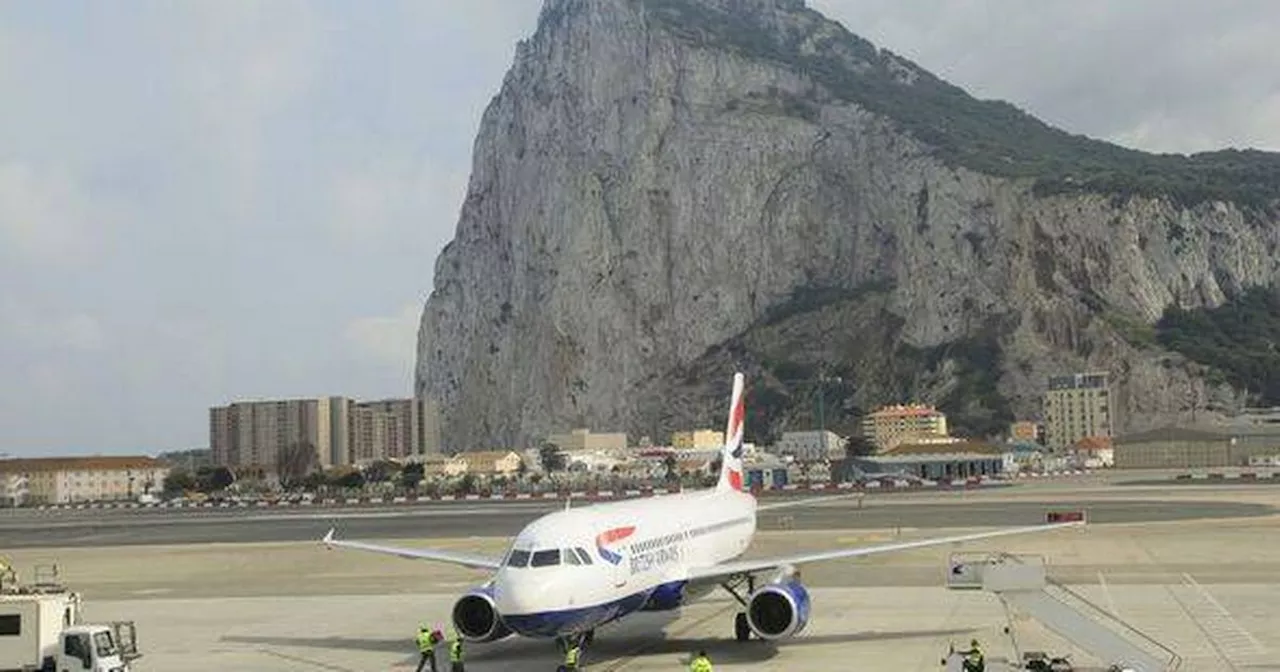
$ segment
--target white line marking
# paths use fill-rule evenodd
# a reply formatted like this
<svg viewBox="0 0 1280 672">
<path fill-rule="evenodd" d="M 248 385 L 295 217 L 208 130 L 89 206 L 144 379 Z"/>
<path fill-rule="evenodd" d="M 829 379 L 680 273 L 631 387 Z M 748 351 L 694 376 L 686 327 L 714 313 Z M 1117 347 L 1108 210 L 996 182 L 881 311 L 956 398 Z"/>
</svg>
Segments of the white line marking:
<svg viewBox="0 0 1280 672">
<path fill-rule="evenodd" d="M 1099 571 L 1098 576 L 1099 582 L 1109 610 L 1112 616 L 1118 619 L 1122 620 L 1106 581 L 1103 572 Z"/>
<path fill-rule="evenodd" d="M 1231 626 L 1246 638 L 1258 653 L 1264 653 L 1268 650 L 1247 630 L 1237 621 L 1230 611 L 1213 597 L 1211 593 L 1195 580 L 1190 574 L 1184 573 L 1183 577 L 1186 582 L 1197 590 L 1203 598 L 1215 607 Z"/>
</svg>

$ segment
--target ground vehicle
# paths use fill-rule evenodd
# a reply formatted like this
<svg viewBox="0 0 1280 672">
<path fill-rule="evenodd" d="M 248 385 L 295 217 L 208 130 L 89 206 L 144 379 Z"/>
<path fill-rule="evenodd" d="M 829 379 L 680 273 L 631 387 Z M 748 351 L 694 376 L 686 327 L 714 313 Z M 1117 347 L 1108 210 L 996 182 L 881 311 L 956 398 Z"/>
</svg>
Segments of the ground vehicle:
<svg viewBox="0 0 1280 672">
<path fill-rule="evenodd" d="M 138 657 L 136 646 L 136 629 L 132 622 L 88 624 L 82 622 L 80 595 L 69 590 L 56 581 L 56 569 L 52 574 L 53 580 L 39 580 L 29 585 L 19 585 L 12 570 L 0 562 L 0 670 L 56 672 L 130 672 L 130 661 Z"/>
</svg>

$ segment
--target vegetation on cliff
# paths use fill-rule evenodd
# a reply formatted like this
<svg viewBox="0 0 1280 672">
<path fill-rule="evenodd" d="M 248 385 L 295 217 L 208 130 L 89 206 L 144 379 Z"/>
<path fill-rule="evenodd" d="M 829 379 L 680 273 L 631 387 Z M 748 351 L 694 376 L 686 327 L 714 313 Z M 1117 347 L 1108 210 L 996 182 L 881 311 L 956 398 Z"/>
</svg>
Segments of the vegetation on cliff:
<svg viewBox="0 0 1280 672">
<path fill-rule="evenodd" d="M 1280 293 L 1273 289 L 1257 287 L 1247 290 L 1215 308 L 1186 310 L 1175 307 L 1169 307 L 1156 325 L 1156 338 L 1161 345 L 1209 367 L 1217 382 L 1227 382 L 1256 396 L 1263 405 L 1280 405 Z"/>
<path fill-rule="evenodd" d="M 1231 149 L 1190 155 L 1145 153 L 1053 128 L 1007 102 L 977 99 L 889 51 L 880 49 L 812 10 L 797 11 L 790 17 L 794 25 L 785 29 L 763 23 L 761 18 L 719 10 L 696 0 L 644 0 L 651 12 L 671 33 L 695 43 L 738 52 L 747 57 L 779 63 L 804 73 L 834 96 L 891 119 L 916 138 L 933 147 L 943 161 L 995 176 L 1035 179 L 1035 191 L 1042 195 L 1069 192 L 1105 193 L 1123 197 L 1138 195 L 1169 198 L 1187 207 L 1218 199 L 1257 209 L 1269 207 L 1280 199 L 1280 153 Z"/>
</svg>

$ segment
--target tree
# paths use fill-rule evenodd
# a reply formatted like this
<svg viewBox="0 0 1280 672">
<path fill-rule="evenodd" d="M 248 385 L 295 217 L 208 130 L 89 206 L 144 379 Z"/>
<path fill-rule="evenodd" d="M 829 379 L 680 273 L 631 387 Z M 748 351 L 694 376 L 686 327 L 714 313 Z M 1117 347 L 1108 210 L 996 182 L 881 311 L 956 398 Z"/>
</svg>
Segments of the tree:
<svg viewBox="0 0 1280 672">
<path fill-rule="evenodd" d="M 548 442 L 544 442 L 539 448 L 539 458 L 541 467 L 548 472 L 565 470 L 565 456 L 557 446 Z"/>
<path fill-rule="evenodd" d="M 339 476 L 333 480 L 333 485 L 344 488 L 360 488 L 365 484 L 366 480 L 364 475 L 359 471 L 355 470 L 351 470 Z"/>
<path fill-rule="evenodd" d="M 197 483 L 195 478 L 190 472 L 183 470 L 173 470 L 166 476 L 163 486 L 163 491 L 167 496 L 180 495 L 187 491 L 192 491 L 197 489 Z"/>
<path fill-rule="evenodd" d="M 374 483 L 379 483 L 391 480 L 401 471 L 399 465 L 389 461 L 383 460 L 379 460 L 368 465 L 363 471 L 364 477 L 367 482 Z"/>
<path fill-rule="evenodd" d="M 845 448 L 845 454 L 846 458 L 862 457 L 874 454 L 877 446 L 866 437 L 859 435 L 849 436 Z"/>
<path fill-rule="evenodd" d="M 400 474 L 401 485 L 408 489 L 416 489 L 424 477 L 424 464 L 415 462 L 406 465 Z"/>
<path fill-rule="evenodd" d="M 276 473 L 282 487 L 286 489 L 291 489 L 300 485 L 305 477 L 315 470 L 318 465 L 317 452 L 315 446 L 308 442 L 299 442 L 288 445 L 278 452 L 276 463 Z"/>
<path fill-rule="evenodd" d="M 468 473 L 463 475 L 459 483 L 458 490 L 458 494 L 464 495 L 473 493 L 475 486 L 475 478 L 473 474 Z"/>
</svg>

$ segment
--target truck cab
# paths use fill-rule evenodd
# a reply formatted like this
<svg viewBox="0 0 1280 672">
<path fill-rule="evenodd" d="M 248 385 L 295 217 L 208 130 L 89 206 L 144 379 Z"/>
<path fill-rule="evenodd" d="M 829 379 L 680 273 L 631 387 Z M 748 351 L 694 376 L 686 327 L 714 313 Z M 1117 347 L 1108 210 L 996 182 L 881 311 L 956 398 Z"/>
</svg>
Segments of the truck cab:
<svg viewBox="0 0 1280 672">
<path fill-rule="evenodd" d="M 136 655 L 133 623 L 112 623 L 111 624 L 77 625 L 63 630 L 56 660 L 56 672 L 131 672 L 130 662 Z"/>
</svg>

